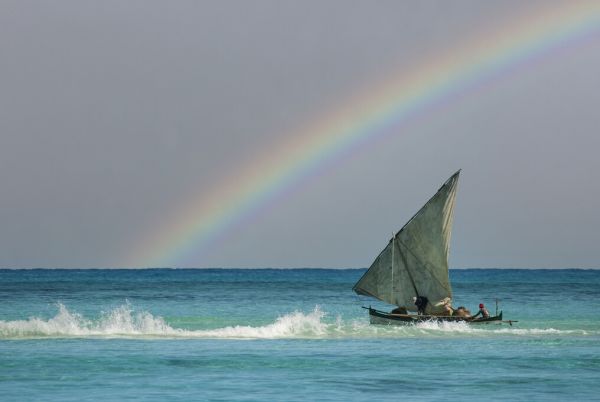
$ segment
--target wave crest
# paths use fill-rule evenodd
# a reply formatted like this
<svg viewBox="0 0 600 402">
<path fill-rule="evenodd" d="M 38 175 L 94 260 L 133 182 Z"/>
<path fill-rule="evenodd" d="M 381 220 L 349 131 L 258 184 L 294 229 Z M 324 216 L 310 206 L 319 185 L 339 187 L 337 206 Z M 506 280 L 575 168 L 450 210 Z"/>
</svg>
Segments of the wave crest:
<svg viewBox="0 0 600 402">
<path fill-rule="evenodd" d="M 58 304 L 58 313 L 52 318 L 45 320 L 35 317 L 26 320 L 6 321 L 0 321 L 0 335 L 4 338 L 32 337 L 91 336 L 128 335 L 160 335 L 167 334 L 171 331 L 177 332 L 178 330 L 172 328 L 160 317 L 155 317 L 147 312 L 141 312 L 135 313 L 129 304 L 121 306 L 107 313 L 103 313 L 100 319 L 96 321 L 86 319 L 82 315 L 69 311 L 63 304 Z"/>
<path fill-rule="evenodd" d="M 201 338 L 264 339 L 301 337 L 308 338 L 312 337 L 319 338 L 327 335 L 329 327 L 323 320 L 324 314 L 318 306 L 310 313 L 306 314 L 297 311 L 277 318 L 274 323 L 263 326 L 254 327 L 250 326 L 232 326 L 210 330 L 188 330 L 170 327 L 163 318 L 144 311 L 136 313 L 128 303 L 107 313 L 102 313 L 98 320 L 90 320 L 77 313 L 71 312 L 62 304 L 58 304 L 58 313 L 53 317 L 47 320 L 36 317 L 29 318 L 28 320 L 0 321 L 0 337 L 5 339 L 10 338 L 63 337 L 172 337 Z"/>
</svg>

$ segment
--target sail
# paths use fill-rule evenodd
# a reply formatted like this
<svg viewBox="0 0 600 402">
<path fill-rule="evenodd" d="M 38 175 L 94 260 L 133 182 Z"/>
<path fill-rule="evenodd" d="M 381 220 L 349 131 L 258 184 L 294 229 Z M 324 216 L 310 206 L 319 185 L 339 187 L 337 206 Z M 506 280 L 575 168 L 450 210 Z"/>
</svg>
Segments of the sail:
<svg viewBox="0 0 600 402">
<path fill-rule="evenodd" d="M 448 260 L 451 231 L 457 186 L 460 170 L 446 181 L 433 197 L 397 232 L 360 280 L 354 285 L 353 290 L 358 294 L 370 296 L 394 305 L 403 306 L 411 310 L 415 309 L 413 297 L 424 296 L 429 299 L 428 313 L 436 313 L 442 309 L 441 302 L 445 299 L 453 297 L 448 272 Z"/>
</svg>

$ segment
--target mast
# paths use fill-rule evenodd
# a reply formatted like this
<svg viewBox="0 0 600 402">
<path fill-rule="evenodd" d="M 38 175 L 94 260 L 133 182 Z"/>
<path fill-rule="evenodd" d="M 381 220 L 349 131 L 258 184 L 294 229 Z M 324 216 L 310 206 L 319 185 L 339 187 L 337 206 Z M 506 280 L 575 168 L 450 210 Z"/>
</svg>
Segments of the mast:
<svg viewBox="0 0 600 402">
<path fill-rule="evenodd" d="M 395 239 L 396 235 L 393 231 L 392 244 L 392 250 L 391 269 L 391 293 L 390 298 L 393 299 L 394 297 L 394 259 Z"/>
</svg>

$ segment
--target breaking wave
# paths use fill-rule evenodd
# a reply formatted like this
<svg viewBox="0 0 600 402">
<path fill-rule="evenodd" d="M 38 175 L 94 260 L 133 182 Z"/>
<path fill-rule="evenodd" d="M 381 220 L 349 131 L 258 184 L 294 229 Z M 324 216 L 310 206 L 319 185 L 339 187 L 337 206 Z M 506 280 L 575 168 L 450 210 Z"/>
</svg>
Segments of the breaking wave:
<svg viewBox="0 0 600 402">
<path fill-rule="evenodd" d="M 58 303 L 58 313 L 52 318 L 45 320 L 41 318 L 33 317 L 26 320 L 0 321 L 0 339 L 63 338 L 99 337 L 104 338 L 184 338 L 195 339 L 199 338 L 214 339 L 291 339 L 364 338 L 392 338 L 490 336 L 583 336 L 596 334 L 589 331 L 576 329 L 570 330 L 507 327 L 496 325 L 481 327 L 475 327 L 463 322 L 427 322 L 406 326 L 381 326 L 369 325 L 367 319 L 354 319 L 345 321 L 339 316 L 332 320 L 325 318 L 327 314 L 318 307 L 308 313 L 296 311 L 279 317 L 272 323 L 260 326 L 237 325 L 214 329 L 202 329 L 192 330 L 172 327 L 163 318 L 144 311 L 136 312 L 128 303 L 101 315 L 98 319 L 88 319 L 77 313 L 69 311 L 64 305 Z"/>
<path fill-rule="evenodd" d="M 136 312 L 128 303 L 107 313 L 103 313 L 99 319 L 95 320 L 88 319 L 77 313 L 71 312 L 63 304 L 58 304 L 58 313 L 54 317 L 47 320 L 35 317 L 26 320 L 6 321 L 0 321 L 0 338 L 75 337 L 113 337 L 136 338 L 140 337 L 195 338 L 268 339 L 306 337 L 326 337 L 331 327 L 323 321 L 324 313 L 318 308 L 307 314 L 295 312 L 277 318 L 274 323 L 263 326 L 231 326 L 217 329 L 199 330 L 189 330 L 171 327 L 161 316 L 155 316 L 148 312 Z"/>
</svg>

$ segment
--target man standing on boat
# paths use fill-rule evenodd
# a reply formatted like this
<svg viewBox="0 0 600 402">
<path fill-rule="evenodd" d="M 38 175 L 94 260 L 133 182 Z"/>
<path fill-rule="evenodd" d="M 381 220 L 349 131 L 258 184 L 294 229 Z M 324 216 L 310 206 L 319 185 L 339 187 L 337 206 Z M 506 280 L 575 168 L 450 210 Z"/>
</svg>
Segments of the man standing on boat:
<svg viewBox="0 0 600 402">
<path fill-rule="evenodd" d="M 413 297 L 413 300 L 416 307 L 417 307 L 418 315 L 423 315 L 425 314 L 425 310 L 428 303 L 428 298 L 424 296 L 415 296 L 417 297 Z"/>
</svg>

